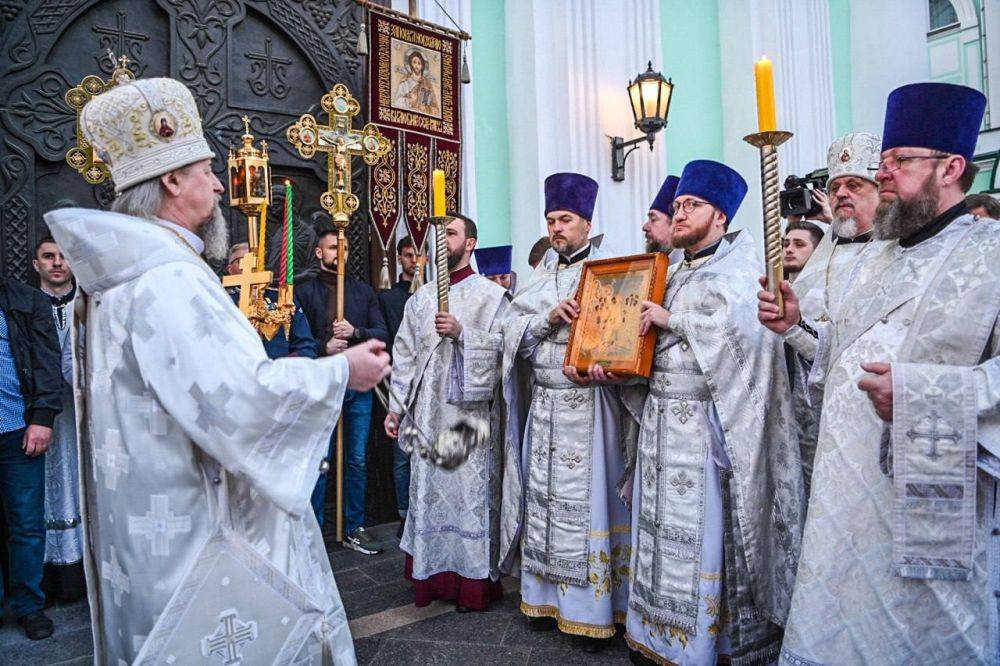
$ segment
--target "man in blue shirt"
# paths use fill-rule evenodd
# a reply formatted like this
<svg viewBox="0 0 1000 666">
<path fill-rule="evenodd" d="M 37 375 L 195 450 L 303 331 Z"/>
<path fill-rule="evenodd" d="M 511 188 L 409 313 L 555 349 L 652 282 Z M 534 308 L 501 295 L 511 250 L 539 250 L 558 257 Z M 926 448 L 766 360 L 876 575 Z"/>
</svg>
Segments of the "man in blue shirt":
<svg viewBox="0 0 1000 666">
<path fill-rule="evenodd" d="M 294 301 L 296 307 L 287 336 L 282 326 L 270 341 L 262 337 L 263 346 L 269 358 L 297 357 L 316 358 L 316 343 L 311 333 L 309 325 L 296 296 Z M 240 272 L 239 263 L 249 251 L 249 244 L 240 242 L 230 248 L 226 270 L 229 275 L 235 275 Z M 278 300 L 278 289 L 269 288 L 264 291 L 269 310 L 273 310 Z M 234 302 L 238 304 L 240 292 L 239 287 L 232 287 L 227 289 Z"/>
<path fill-rule="evenodd" d="M 61 409 L 61 354 L 49 300 L 42 292 L 17 282 L 0 279 L 0 502 L 4 506 L 9 536 L 8 545 L 10 568 L 9 606 L 29 640 L 48 638 L 53 632 L 53 623 L 42 611 L 45 599 L 41 588 L 45 548 L 44 495 L 45 453 L 51 441 L 54 418 Z M 0 587 L 0 608 L 3 601 L 3 591 Z"/>
<path fill-rule="evenodd" d="M 344 301 L 344 319 L 337 320 L 337 234 L 331 224 L 317 229 L 316 255 L 320 261 L 320 269 L 316 277 L 296 285 L 296 293 L 315 339 L 318 356 L 328 356 L 342 352 L 349 347 L 374 338 L 386 342 L 389 336 L 374 291 L 370 286 L 345 275 Z M 345 473 L 344 546 L 369 555 L 380 553 L 383 547 L 364 530 L 366 481 L 366 451 L 372 416 L 372 391 L 358 392 L 348 389 L 343 404 Z M 328 474 L 320 476 L 312 497 L 312 503 L 318 522 L 323 525 L 323 510 Z M 336 430 L 332 438 L 328 459 L 333 462 Z"/>
</svg>

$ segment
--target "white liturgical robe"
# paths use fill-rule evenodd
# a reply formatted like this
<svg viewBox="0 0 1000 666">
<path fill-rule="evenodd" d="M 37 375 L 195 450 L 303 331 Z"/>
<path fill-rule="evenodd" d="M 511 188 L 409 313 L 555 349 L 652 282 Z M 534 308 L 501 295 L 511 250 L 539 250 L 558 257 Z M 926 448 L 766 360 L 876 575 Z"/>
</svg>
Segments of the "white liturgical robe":
<svg viewBox="0 0 1000 666">
<path fill-rule="evenodd" d="M 85 535 L 85 562 L 97 663 L 292 663 L 355 663 L 346 617 L 309 502 L 347 384 L 348 370 L 345 358 L 268 360 L 259 338 L 202 259 L 175 231 L 147 220 L 94 210 L 62 209 L 45 215 L 50 229 L 68 259 L 87 298 L 77 306 L 85 327 L 85 344 L 76 344 L 74 361 Z"/>
</svg>

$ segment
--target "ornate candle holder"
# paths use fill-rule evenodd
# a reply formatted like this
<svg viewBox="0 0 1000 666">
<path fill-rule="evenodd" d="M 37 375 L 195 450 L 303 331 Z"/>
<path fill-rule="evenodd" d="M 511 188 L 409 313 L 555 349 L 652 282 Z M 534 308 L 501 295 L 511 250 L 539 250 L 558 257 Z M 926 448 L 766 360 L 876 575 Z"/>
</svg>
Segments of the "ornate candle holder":
<svg viewBox="0 0 1000 666">
<path fill-rule="evenodd" d="M 778 180 L 778 162 L 777 147 L 793 136 L 790 132 L 776 130 L 756 133 L 744 137 L 745 141 L 759 149 L 760 159 L 763 218 L 767 290 L 774 294 L 780 315 L 784 313 L 784 305 L 780 285 L 784 278 L 782 255 L 782 237 L 780 221 L 780 204 Z"/>
<path fill-rule="evenodd" d="M 450 286 L 450 278 L 448 264 L 448 254 L 445 227 L 456 218 L 445 215 L 443 216 L 433 216 L 429 218 L 434 227 L 435 233 L 435 275 L 438 299 L 438 311 L 443 312 L 448 312 L 448 297 Z"/>
</svg>

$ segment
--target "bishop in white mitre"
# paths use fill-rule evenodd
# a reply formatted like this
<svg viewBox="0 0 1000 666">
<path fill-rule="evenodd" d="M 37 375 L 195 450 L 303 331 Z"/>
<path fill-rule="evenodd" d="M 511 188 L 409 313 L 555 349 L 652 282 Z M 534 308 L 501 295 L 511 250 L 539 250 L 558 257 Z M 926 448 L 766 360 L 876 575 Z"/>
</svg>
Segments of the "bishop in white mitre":
<svg viewBox="0 0 1000 666">
<path fill-rule="evenodd" d="M 224 189 L 210 168 L 214 155 L 204 138 L 194 98 L 184 85 L 168 78 L 126 82 L 88 102 L 80 121 L 86 136 L 109 167 L 119 193 L 111 212 L 67 208 L 48 213 L 46 221 L 73 268 L 85 296 L 76 302 L 86 341 L 77 338 L 74 363 L 85 522 L 85 562 L 97 663 L 355 663 L 354 652 L 345 614 L 309 501 L 346 387 L 366 390 L 388 372 L 388 357 L 373 344 L 327 359 L 268 359 L 257 334 L 235 306 L 200 254 L 224 256 L 226 223 L 217 202 Z"/>
<path fill-rule="evenodd" d="M 878 201 L 878 185 L 874 178 L 881 151 L 881 138 L 872 134 L 860 132 L 847 134 L 835 140 L 829 148 L 827 156 L 828 174 L 827 189 L 833 216 L 831 226 L 793 283 L 793 288 L 800 300 L 800 309 L 804 320 L 827 321 L 837 316 L 844 289 L 855 280 L 862 256 L 869 247 L 874 235 L 872 226 Z M 820 401 L 810 399 L 805 379 L 809 371 L 809 362 L 799 356 L 793 367 L 793 403 L 807 494 L 810 485 L 820 420 Z"/>
<path fill-rule="evenodd" d="M 469 263 L 479 235 L 474 221 L 463 216 L 455 216 L 445 227 L 449 271 L 448 312 L 439 311 L 437 283 L 424 284 L 408 301 L 393 347 L 394 363 L 390 409 L 385 421 L 386 434 L 396 439 L 411 459 L 408 511 L 400 547 L 406 553 L 405 576 L 413 583 L 416 606 L 425 606 L 435 599 L 453 601 L 459 610 L 482 611 L 502 596 L 497 561 L 500 491 L 500 428 L 493 428 L 488 446 L 475 446 L 464 463 L 451 470 L 435 464 L 426 454 L 440 435 L 464 423 L 477 422 L 488 428 L 497 396 L 500 340 L 497 325 L 507 306 L 506 289 L 475 272 Z"/>
<path fill-rule="evenodd" d="M 874 225 L 877 238 L 854 282 L 847 285 L 839 308 L 828 322 L 800 321 L 797 297 L 787 288 L 785 316 L 779 317 L 771 295 L 760 291 L 759 318 L 813 362 L 809 381 L 822 390 L 822 416 L 802 552 L 781 658 L 787 664 L 879 663 L 997 663 L 1000 530 L 997 501 L 1000 456 L 1000 222 L 969 215 L 963 198 L 977 172 L 971 162 L 987 99 L 979 91 L 951 84 L 925 83 L 898 87 L 888 98 L 878 179 L 881 199 Z"/>
</svg>

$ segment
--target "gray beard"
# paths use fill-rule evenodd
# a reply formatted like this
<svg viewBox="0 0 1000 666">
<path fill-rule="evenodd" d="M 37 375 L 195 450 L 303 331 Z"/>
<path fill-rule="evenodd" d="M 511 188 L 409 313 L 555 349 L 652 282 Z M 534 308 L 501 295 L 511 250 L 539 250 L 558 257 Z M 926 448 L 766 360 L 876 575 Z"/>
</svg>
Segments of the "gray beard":
<svg viewBox="0 0 1000 666">
<path fill-rule="evenodd" d="M 834 217 L 832 224 L 833 230 L 837 237 L 852 239 L 858 234 L 858 224 L 856 219 L 852 217 L 844 219 Z"/>
<path fill-rule="evenodd" d="M 898 198 L 890 203 L 880 203 L 876 211 L 874 222 L 874 231 L 876 239 L 885 240 L 904 239 L 918 232 L 934 219 L 938 205 L 938 198 L 924 189 L 915 199 L 908 201 L 904 201 Z"/>
<path fill-rule="evenodd" d="M 210 219 L 204 223 L 198 233 L 205 245 L 203 256 L 209 261 L 225 261 L 228 255 L 229 247 L 229 233 L 228 224 L 222 212 L 221 207 L 217 204 Z"/>
</svg>

